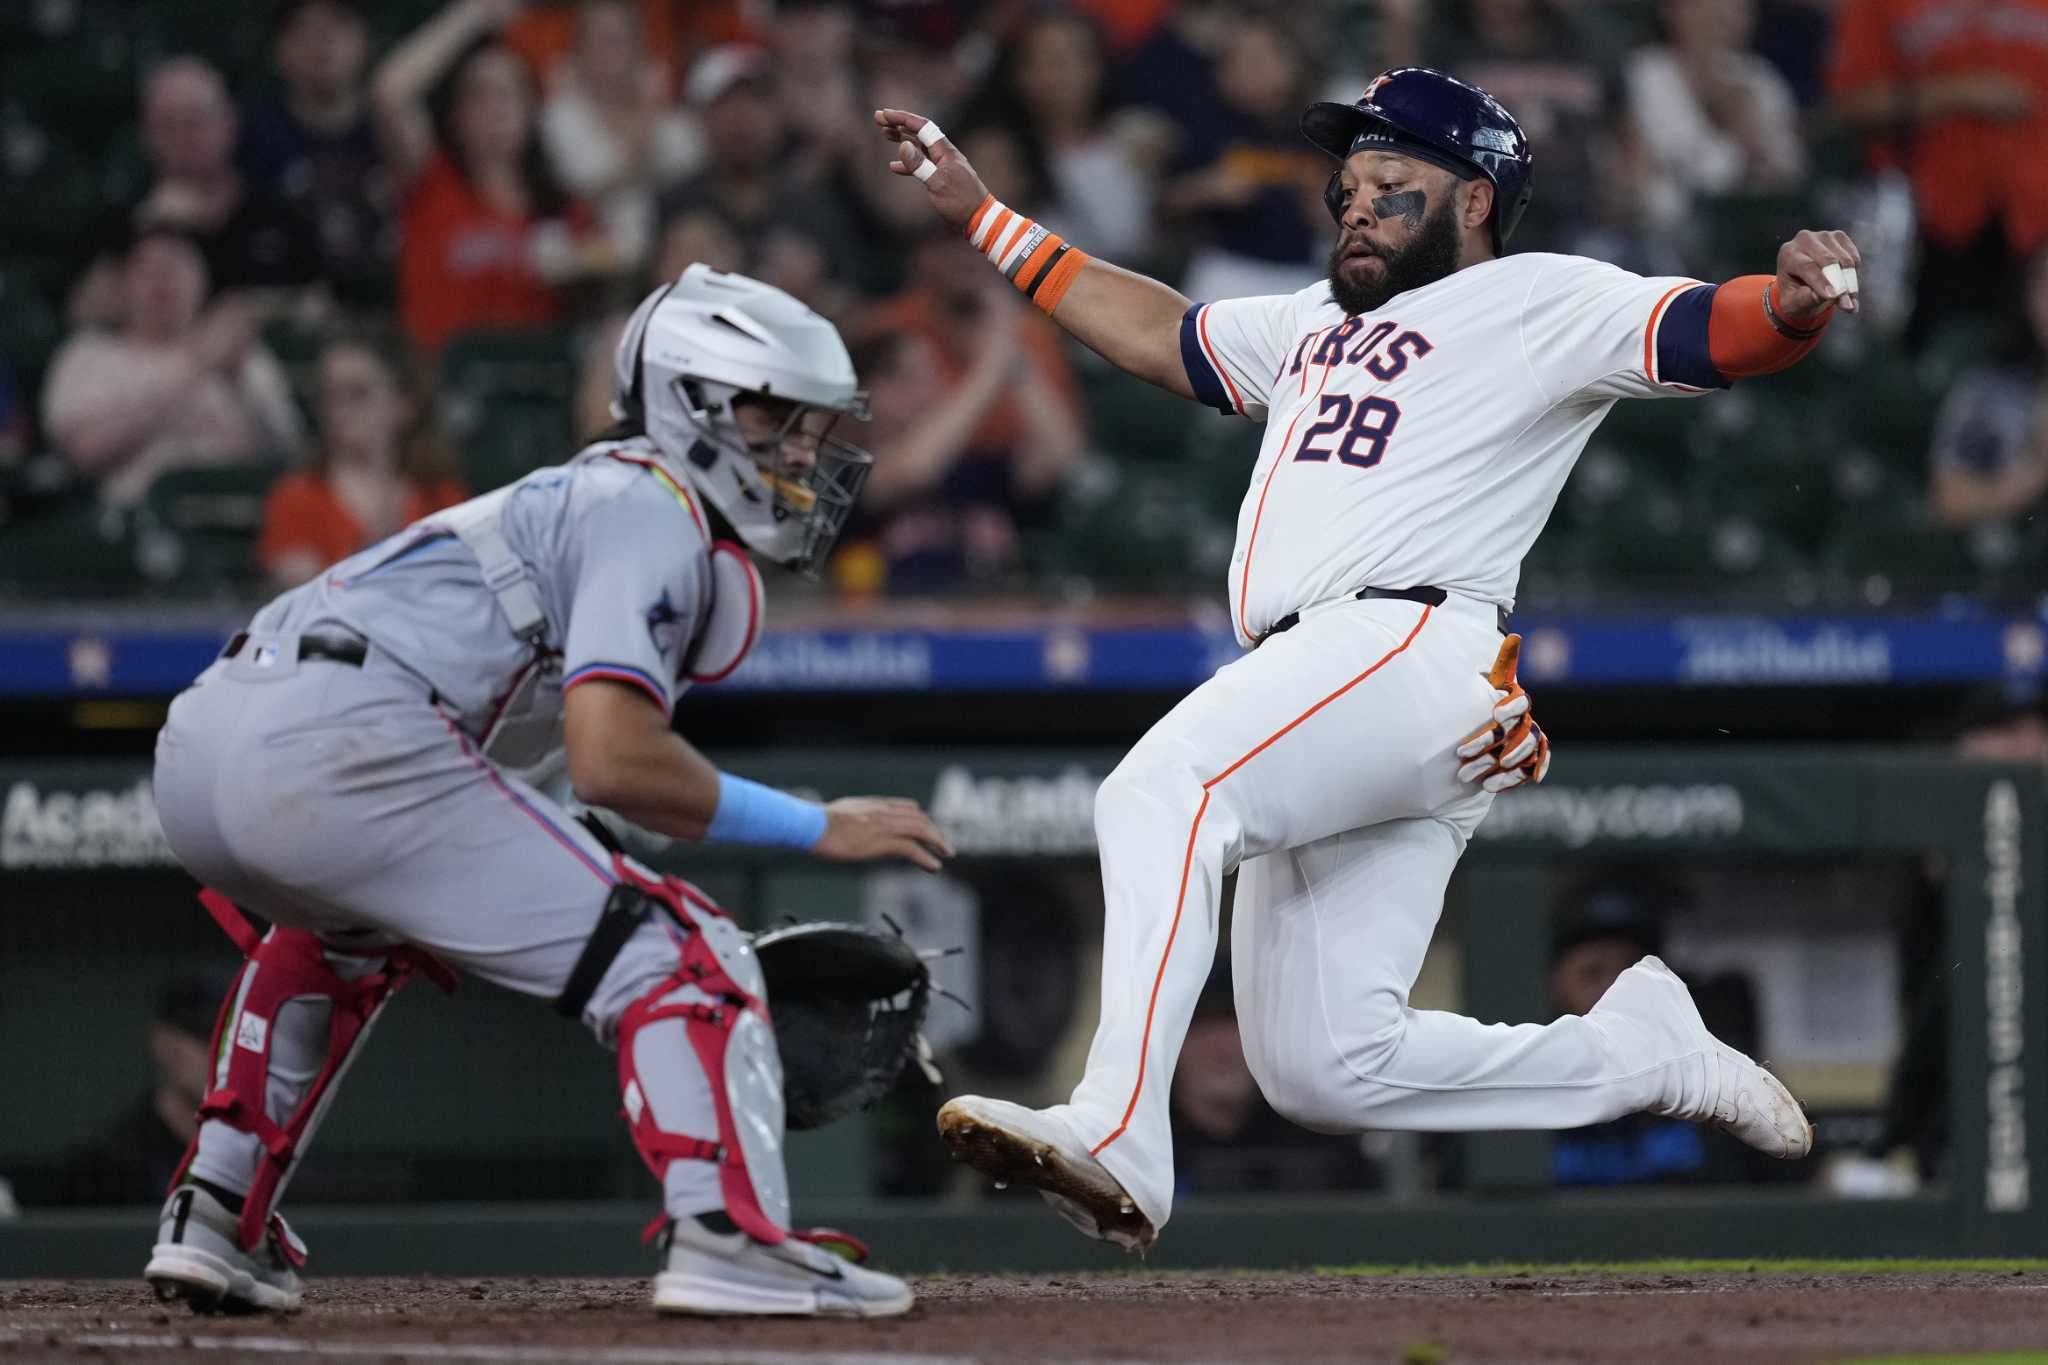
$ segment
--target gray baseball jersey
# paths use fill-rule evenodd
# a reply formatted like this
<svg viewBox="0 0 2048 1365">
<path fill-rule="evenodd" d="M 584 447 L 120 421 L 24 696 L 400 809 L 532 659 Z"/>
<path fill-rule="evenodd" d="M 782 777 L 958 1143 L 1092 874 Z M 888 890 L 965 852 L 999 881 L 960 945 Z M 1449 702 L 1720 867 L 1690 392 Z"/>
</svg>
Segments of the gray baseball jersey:
<svg viewBox="0 0 2048 1365">
<path fill-rule="evenodd" d="M 416 525 L 271 602 L 252 620 L 246 640 L 176 699 L 158 739 L 155 786 L 166 839 L 192 875 L 264 918 L 312 931 L 346 952 L 400 940 L 429 950 L 460 970 L 543 1000 L 560 994 L 618 878 L 609 851 L 488 741 L 515 695 L 533 711 L 525 737 L 559 743 L 562 687 L 599 677 L 638 687 L 669 711 L 717 580 L 708 529 L 693 499 L 661 469 L 644 441 L 594 448 L 466 505 L 486 515 L 465 523 L 461 507 Z M 678 1023 L 673 1038 L 638 1044 L 640 1085 L 665 1132 L 717 1133 L 712 1091 Z M 583 1010 L 586 1025 L 609 1042 L 627 1005 L 671 979 L 679 964 L 673 937 L 651 921 L 626 945 Z M 470 546 L 476 519 L 495 527 L 523 569 L 539 619 L 524 639 Z M 211 1119 L 203 1126 L 194 1171 L 235 1191 L 247 1189 L 262 1148 L 251 1134 Z M 717 1166 L 677 1160 L 664 1178 L 670 1209 L 678 1215 L 720 1206 Z M 278 1057 L 322 1056 L 325 1014 L 283 1009 L 272 1022 Z M 348 630 L 371 643 L 358 664 L 299 654 L 301 636 Z M 297 1092 L 272 1086 L 265 1112 L 281 1123 Z M 713 916 L 685 910 L 702 933 L 725 932 Z M 779 1155 L 769 1155 L 760 1179 L 779 1178 Z"/>
<path fill-rule="evenodd" d="M 659 465 L 652 446 L 643 439 L 593 446 L 567 464 L 529 473 L 507 492 L 501 524 L 507 545 L 525 566 L 547 624 L 538 666 L 554 676 L 564 691 L 587 679 L 602 678 L 637 686 L 669 713 L 685 684 L 680 674 L 691 640 L 709 608 L 708 530 L 696 500 Z M 536 660 L 536 650 L 514 634 L 471 549 L 438 517 L 426 520 L 346 560 L 265 607 L 251 622 L 251 635 L 292 634 L 334 625 L 359 634 L 430 686 L 471 736 L 482 739 Z M 508 760 L 523 765 L 539 755 Z"/>
</svg>

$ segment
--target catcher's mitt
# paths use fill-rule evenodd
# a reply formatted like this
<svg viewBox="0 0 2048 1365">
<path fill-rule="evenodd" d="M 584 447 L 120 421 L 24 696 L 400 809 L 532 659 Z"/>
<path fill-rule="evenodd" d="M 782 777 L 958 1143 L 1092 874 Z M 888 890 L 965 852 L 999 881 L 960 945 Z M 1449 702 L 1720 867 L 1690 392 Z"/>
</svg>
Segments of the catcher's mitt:
<svg viewBox="0 0 2048 1365">
<path fill-rule="evenodd" d="M 926 963 L 903 938 L 850 923 L 807 923 L 769 931 L 755 939 L 754 948 L 767 981 L 769 1006 L 782 1063 L 787 1127 L 793 1130 L 816 1128 L 873 1105 L 891 1089 L 906 1063 L 915 1059 L 934 1077 L 921 1031 L 932 985 Z"/>
</svg>

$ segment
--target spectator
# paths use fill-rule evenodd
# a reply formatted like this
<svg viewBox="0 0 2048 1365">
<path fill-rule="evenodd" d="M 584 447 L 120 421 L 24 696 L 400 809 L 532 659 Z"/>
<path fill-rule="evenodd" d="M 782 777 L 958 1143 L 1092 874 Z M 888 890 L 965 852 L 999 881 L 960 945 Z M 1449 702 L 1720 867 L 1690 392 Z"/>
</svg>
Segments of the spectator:
<svg viewBox="0 0 2048 1365">
<path fill-rule="evenodd" d="M 272 585 L 280 591 L 300 584 L 327 567 L 420 518 L 462 501 L 466 495 L 433 421 L 432 406 L 420 386 L 421 367 L 406 362 L 397 346 L 360 336 L 330 341 L 318 359 L 318 433 L 310 468 L 287 475 L 272 487 L 266 503 L 259 557 Z"/>
<path fill-rule="evenodd" d="M 2019 263 L 2048 242 L 2048 137 L 2048 0 L 2008 0 L 1995 6 L 1968 0 L 1845 0 L 1837 13 L 1828 79 L 1835 116 L 1849 128 L 1870 135 L 1870 157 L 1876 167 L 1902 166 L 1911 178 L 1919 214 L 1922 258 L 1908 344 L 1926 340 L 1942 318 L 1989 314 L 2011 319 L 2011 283 Z"/>
<path fill-rule="evenodd" d="M 532 79 L 519 57 L 491 36 L 517 11 L 517 0 L 455 0 L 401 43 L 380 64 L 372 83 L 379 138 L 404 200 L 399 272 L 400 313 L 413 344 L 431 356 L 458 332 L 491 327 L 539 327 L 558 321 L 565 307 L 558 285 L 612 268 L 616 258 L 552 179 L 536 135 Z"/>
<path fill-rule="evenodd" d="M 1672 198 L 1681 204 L 1696 195 L 1779 188 L 1796 184 L 1805 172 L 1802 133 L 1790 88 L 1769 64 L 1747 50 L 1755 20 L 1754 0 L 1664 0 L 1661 14 L 1667 42 L 1638 49 L 1627 61 L 1626 86 L 1635 129 L 1645 142 L 1656 174 L 1667 184 Z"/>
<path fill-rule="evenodd" d="M 99 480 L 102 500 L 117 506 L 138 503 L 155 477 L 174 468 L 254 461 L 292 453 L 300 442 L 299 421 L 284 372 L 257 340 L 254 315 L 238 298 L 223 298 L 202 312 L 208 286 L 204 257 L 192 239 L 159 227 L 143 234 L 128 251 L 119 282 L 125 324 L 118 334 L 87 330 L 68 339 L 54 359 L 43 394 L 44 429 L 50 441 L 84 473 Z"/>
<path fill-rule="evenodd" d="M 1197 299 L 1294 292 L 1317 279 L 1330 220 L 1319 198 L 1330 168 L 1299 135 L 1300 112 L 1312 95 L 1307 55 L 1279 17 L 1255 13 L 1236 21 L 1216 68 L 1219 94 L 1232 119 L 1216 139 L 1185 138 L 1161 201 L 1164 211 L 1193 228 L 1200 243 L 1190 263 L 1183 289 Z"/>
<path fill-rule="evenodd" d="M 225 975 L 203 974 L 173 980 L 159 994 L 146 1037 L 153 1075 L 148 1089 L 99 1132 L 65 1150 L 54 1187 L 43 1191 L 24 1182 L 24 1195 L 32 1201 L 60 1205 L 153 1204 L 163 1198 L 197 1130 L 197 1110 L 211 1084 L 211 1040 L 219 1001 L 232 989 Z"/>
<path fill-rule="evenodd" d="M 1164 22 L 1118 64 L 1111 77 L 1112 97 L 1120 104 L 1150 109 L 1162 114 L 1178 140 L 1204 147 L 1220 146 L 1230 138 L 1233 119 L 1216 86 L 1216 64 L 1230 42 L 1243 8 L 1229 0 L 1181 0 L 1166 14 Z"/>
<path fill-rule="evenodd" d="M 2048 486 L 2048 246 L 2037 252 L 2024 270 L 2022 294 L 2032 345 L 2014 350 L 2003 363 L 1989 364 L 1966 371 L 1949 391 L 1938 414 L 1930 458 L 1930 503 L 1936 520 L 1951 526 L 2013 519 L 2039 503 Z"/>
<path fill-rule="evenodd" d="M 1482 87 L 1514 113 L 1528 135 L 1543 184 L 1517 230 L 1513 246 L 1517 250 L 1571 250 L 1583 216 L 1582 203 L 1599 193 L 1609 142 L 1602 132 L 1613 125 L 1608 80 L 1556 0 L 1466 0 L 1454 9 L 1454 22 L 1425 46 L 1430 62 Z"/>
<path fill-rule="evenodd" d="M 845 278 L 856 255 L 855 236 L 836 188 L 819 179 L 839 168 L 830 148 L 812 148 L 810 155 L 792 155 L 799 149 L 790 124 L 791 101 L 780 99 L 774 63 L 762 48 L 726 44 L 706 52 L 692 68 L 685 86 L 685 100 L 697 118 L 706 151 L 706 164 L 698 175 L 671 190 L 659 201 L 664 224 L 707 207 L 726 219 L 748 242 L 761 243 L 776 226 L 794 226 L 825 251 L 830 276 Z M 855 119 L 847 131 L 862 127 Z"/>
<path fill-rule="evenodd" d="M 1554 936 L 1549 982 L 1550 1000 L 1555 1015 L 1587 1014 L 1624 970 L 1646 955 L 1661 951 L 1661 933 L 1654 908 L 1635 890 L 1602 885 L 1591 890 L 1565 915 Z M 1557 1184 L 1571 1186 L 1651 1183 L 1691 1175 L 1703 1166 L 1708 1155 L 1699 1128 L 1677 1120 L 1642 1113 L 1590 1127 L 1559 1133 L 1553 1141 L 1553 1170 Z"/>
<path fill-rule="evenodd" d="M 736 11 L 736 0 L 631 0 L 645 51 L 661 69 L 666 93 L 673 93 L 677 58 L 699 47 L 745 37 L 746 28 Z M 551 93 L 564 69 L 571 63 L 578 40 L 581 0 L 528 0 L 503 31 L 503 39 Z"/>
<path fill-rule="evenodd" d="M 1288 1123 L 1266 1102 L 1244 1059 L 1242 1041 L 1232 1003 L 1228 960 L 1218 965 L 1198 1001 L 1172 1080 L 1170 1098 L 1176 1191 L 1213 1193 L 1294 1191 L 1319 1192 L 1372 1189 L 1379 1184 L 1376 1171 L 1365 1158 L 1359 1136 L 1312 1133 Z"/>
<path fill-rule="evenodd" d="M 751 260 L 737 229 L 717 209 L 702 205 L 682 211 L 663 225 L 646 287 L 650 290 L 661 282 L 676 280 L 690 264 L 700 262 L 724 272 L 750 272 Z M 579 438 L 586 439 L 613 424 L 614 353 L 629 316 L 626 310 L 615 311 L 594 324 L 583 341 L 575 401 L 576 427 Z M 773 280 L 780 287 L 788 287 L 787 281 Z"/>
<path fill-rule="evenodd" d="M 161 225 L 186 233 L 201 247 L 212 286 L 218 290 L 285 289 L 313 283 L 319 276 L 320 260 L 311 225 L 279 199 L 263 193 L 243 176 L 235 164 L 236 114 L 223 78 L 213 66 L 196 57 L 172 57 L 149 70 L 141 86 L 141 140 L 151 176 L 149 189 L 102 238 L 99 255 L 74 288 L 70 310 L 75 325 L 117 325 L 120 293 L 117 262 L 136 231 Z"/>
<path fill-rule="evenodd" d="M 256 193 L 285 203 L 312 228 L 319 272 L 344 302 L 363 307 L 389 307 L 396 246 L 391 187 L 381 159 L 367 101 L 365 78 L 369 34 L 361 0 L 285 0 L 275 15 L 271 52 L 276 81 L 245 102 L 241 115 L 238 159 L 242 172 Z"/>
<path fill-rule="evenodd" d="M 558 72 L 542 115 L 541 134 L 552 164 L 568 189 L 592 205 L 610 241 L 624 263 L 637 267 L 648 259 L 654 242 L 656 192 L 692 172 L 703 158 L 695 127 L 667 104 L 668 72 L 648 55 L 647 36 L 634 0 L 585 0 L 578 12 L 573 51 Z"/>
<path fill-rule="evenodd" d="M 1052 331 L 969 246 L 949 235 L 926 237 L 915 258 L 916 287 L 857 322 L 856 371 L 869 392 L 872 423 L 860 436 L 878 455 L 862 497 L 870 549 L 834 560 L 839 583 L 846 591 L 925 591 L 999 580 L 1019 565 L 1019 527 L 1046 511 L 1052 494 L 1083 453 L 1084 435 L 1074 381 Z"/>
<path fill-rule="evenodd" d="M 1674 892 L 1654 875 L 1602 875 L 1576 896 L 1559 919 L 1554 932 L 1549 985 L 1554 1014 L 1587 1014 L 1624 970 L 1645 955 L 1661 952 L 1663 911 Z M 1640 1112 L 1611 1122 L 1558 1133 L 1553 1140 L 1553 1174 L 1558 1185 L 1603 1186 L 1743 1180 L 1754 1174 L 1745 1148 L 1680 1120 Z M 1757 1033 L 1753 991 L 1740 975 L 1724 974 L 1694 981 L 1693 995 L 1711 1031 L 1740 1050 L 1754 1052 Z"/>
<path fill-rule="evenodd" d="M 969 155 L 980 168 L 986 149 L 974 136 L 982 128 L 1009 140 L 1033 183 L 1046 191 L 1031 211 L 1054 230 L 1118 260 L 1147 252 L 1155 246 L 1151 215 L 1155 176 L 1172 138 L 1158 118 L 1133 110 L 1110 114 L 1105 109 L 1106 51 L 1098 26 L 1077 11 L 1048 6 L 1029 15 L 1003 50 L 994 80 L 962 119 Z"/>
</svg>

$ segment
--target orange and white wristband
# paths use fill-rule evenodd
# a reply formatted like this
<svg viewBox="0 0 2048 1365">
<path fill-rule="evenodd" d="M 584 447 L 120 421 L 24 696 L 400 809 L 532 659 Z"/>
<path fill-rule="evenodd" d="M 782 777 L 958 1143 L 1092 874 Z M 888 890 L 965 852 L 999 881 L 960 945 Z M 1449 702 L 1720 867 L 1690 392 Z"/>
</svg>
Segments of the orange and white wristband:
<svg viewBox="0 0 2048 1365">
<path fill-rule="evenodd" d="M 1050 316 L 1068 288 L 1090 257 L 1038 223 L 1004 206 L 991 194 L 986 196 L 970 219 L 965 231 L 966 238 L 990 260 L 1028 299 Z"/>
</svg>

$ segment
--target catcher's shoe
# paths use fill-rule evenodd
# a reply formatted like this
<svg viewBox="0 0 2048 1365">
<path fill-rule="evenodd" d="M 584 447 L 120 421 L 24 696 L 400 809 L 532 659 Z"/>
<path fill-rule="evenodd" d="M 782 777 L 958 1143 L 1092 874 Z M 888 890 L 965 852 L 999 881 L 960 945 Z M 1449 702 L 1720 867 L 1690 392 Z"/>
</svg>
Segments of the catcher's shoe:
<svg viewBox="0 0 2048 1365">
<path fill-rule="evenodd" d="M 1157 1231 L 1120 1184 L 1057 1117 L 1013 1103 L 976 1096 L 961 1096 L 945 1104 L 938 1113 L 938 1130 L 955 1157 L 992 1178 L 998 1185 L 1019 1184 L 1037 1188 L 1046 1202 L 1083 1233 L 1141 1255 L 1155 1243 Z"/>
<path fill-rule="evenodd" d="M 1770 1071 L 1711 1035 L 1684 984 L 1658 957 L 1646 956 L 1621 974 L 1590 1013 L 1589 1018 L 1613 1017 L 1637 1026 L 1672 1032 L 1696 1048 L 1670 1066 L 1664 1095 L 1648 1111 L 1705 1124 L 1728 1131 L 1752 1147 L 1780 1160 L 1802 1158 L 1811 1150 L 1813 1130 L 1797 1100 Z"/>
<path fill-rule="evenodd" d="M 911 1308 L 915 1297 L 906 1283 L 893 1276 L 863 1268 L 795 1233 L 776 1246 L 760 1242 L 739 1230 L 723 1212 L 667 1222 L 658 1241 L 663 1266 L 654 1279 L 653 1306 L 659 1312 L 721 1316 L 794 1316 L 827 1315 L 878 1317 L 901 1315 Z"/>
<path fill-rule="evenodd" d="M 301 1283 L 293 1262 L 303 1262 L 304 1251 L 280 1218 L 274 1218 L 262 1246 L 254 1254 L 241 1249 L 237 1237 L 239 1214 L 205 1185 L 188 1181 L 172 1191 L 162 1211 L 157 1240 L 143 1273 L 161 1302 L 183 1301 L 196 1313 L 296 1312 L 301 1306 Z"/>
</svg>

